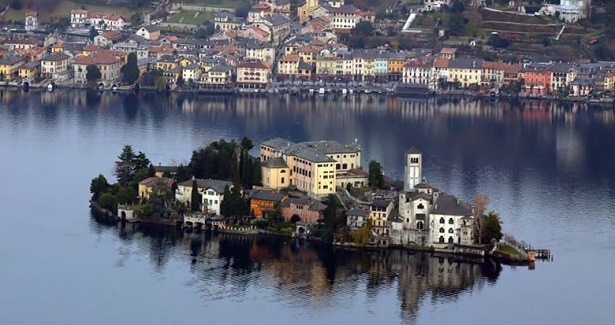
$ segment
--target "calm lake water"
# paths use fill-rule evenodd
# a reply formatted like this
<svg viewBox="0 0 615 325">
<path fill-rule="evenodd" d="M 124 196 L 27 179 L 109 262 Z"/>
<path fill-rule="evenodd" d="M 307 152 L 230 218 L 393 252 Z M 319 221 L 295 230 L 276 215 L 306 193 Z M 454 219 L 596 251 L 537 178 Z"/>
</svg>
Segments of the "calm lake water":
<svg viewBox="0 0 615 325">
<path fill-rule="evenodd" d="M 615 264 L 615 112 L 611 109 L 592 109 L 535 102 L 496 103 L 465 101 L 432 101 L 366 97 L 352 99 L 309 97 L 240 98 L 143 94 L 94 94 L 65 90 L 48 93 L 0 90 L 0 217 L 0 324 L 53 324 L 159 324 L 199 322 L 294 324 L 446 324 L 533 324 L 547 322 L 555 324 L 612 324 L 615 303 L 613 271 Z M 101 172 L 112 180 L 114 160 L 126 143 L 147 154 L 154 164 L 187 163 L 193 148 L 221 138 L 240 139 L 245 135 L 258 143 L 277 136 L 296 141 L 331 139 L 346 142 L 357 140 L 363 149 L 364 165 L 371 159 L 380 161 L 389 177 L 402 178 L 404 151 L 413 145 L 423 150 L 424 174 L 432 185 L 469 200 L 478 192 L 490 195 L 492 208 L 502 215 L 505 231 L 536 246 L 552 249 L 554 262 L 537 262 L 535 270 L 484 263 L 469 263 L 417 253 L 399 252 L 350 252 L 277 238 L 252 238 L 179 233 L 168 229 L 134 229 L 99 223 L 90 216 L 88 202 L 90 180 Z"/>
</svg>

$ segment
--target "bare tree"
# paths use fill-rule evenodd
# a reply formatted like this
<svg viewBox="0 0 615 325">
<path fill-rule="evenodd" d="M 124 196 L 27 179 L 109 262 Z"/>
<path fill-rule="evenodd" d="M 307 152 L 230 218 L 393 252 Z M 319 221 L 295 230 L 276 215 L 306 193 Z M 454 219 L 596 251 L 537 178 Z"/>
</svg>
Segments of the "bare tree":
<svg viewBox="0 0 615 325">
<path fill-rule="evenodd" d="M 478 244 L 482 244 L 481 235 L 482 234 L 485 222 L 485 212 L 489 203 L 489 197 L 484 194 L 476 194 L 473 199 L 474 211 L 474 231 L 475 237 L 478 241 Z"/>
</svg>

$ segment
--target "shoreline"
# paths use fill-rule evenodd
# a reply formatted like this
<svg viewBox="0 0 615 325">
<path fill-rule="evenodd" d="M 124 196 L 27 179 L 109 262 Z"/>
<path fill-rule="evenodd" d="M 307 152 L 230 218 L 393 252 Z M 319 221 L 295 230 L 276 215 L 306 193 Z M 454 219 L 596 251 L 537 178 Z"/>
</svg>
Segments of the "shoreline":
<svg viewBox="0 0 615 325">
<path fill-rule="evenodd" d="M 432 91 L 421 93 L 399 93 L 379 87 L 366 88 L 360 87 L 351 93 L 347 90 L 352 88 L 328 87 L 317 85 L 311 86 L 291 87 L 285 86 L 256 89 L 248 88 L 216 89 L 177 89 L 160 91 L 152 87 L 140 86 L 137 91 L 134 86 L 123 86 L 116 89 L 98 89 L 79 86 L 72 86 L 56 85 L 52 91 L 47 90 L 42 84 L 30 85 L 27 89 L 20 85 L 14 84 L 5 84 L 3 88 L 13 90 L 20 90 L 27 92 L 34 90 L 53 93 L 56 89 L 63 89 L 93 91 L 100 93 L 124 93 L 151 93 L 170 94 L 174 93 L 213 96 L 226 96 L 233 97 L 238 95 L 245 96 L 255 96 L 288 95 L 300 97 L 306 96 L 323 98 L 329 96 L 343 97 L 360 96 L 377 96 L 397 98 L 437 99 L 446 98 L 469 98 L 477 100 L 489 100 L 493 102 L 522 100 L 545 101 L 570 104 L 574 103 L 603 106 L 615 106 L 615 98 L 610 97 L 597 99 L 590 99 L 583 97 L 568 97 L 560 98 L 552 96 L 532 96 L 508 94 L 500 94 L 493 97 L 489 93 L 459 90 L 443 91 Z M 324 93 L 319 93 L 318 89 L 325 89 Z"/>
<path fill-rule="evenodd" d="M 368 250 L 383 251 L 399 249 L 411 252 L 418 252 L 429 253 L 433 256 L 440 257 L 450 257 L 463 260 L 461 261 L 474 262 L 489 260 L 506 265 L 527 266 L 533 263 L 527 256 L 523 257 L 511 255 L 499 252 L 489 253 L 486 248 L 453 246 L 453 249 L 440 249 L 429 246 L 408 245 L 368 246 L 358 246 L 351 243 L 327 243 L 319 238 L 301 238 L 286 234 L 274 233 L 268 231 L 255 228 L 245 232 L 219 228 L 215 231 L 209 230 L 198 230 L 204 233 L 208 231 L 227 234 L 246 236 L 271 236 L 284 237 L 292 239 L 303 239 L 312 242 L 317 242 L 329 246 L 334 249 L 355 250 Z M 126 220 L 122 221 L 117 215 L 106 209 L 102 208 L 92 201 L 90 201 L 90 208 L 96 219 L 109 224 L 113 223 L 124 222 L 134 224 L 141 224 L 156 227 L 172 227 L 178 230 L 178 221 L 174 220 L 158 218 L 156 219 L 140 219 Z"/>
</svg>

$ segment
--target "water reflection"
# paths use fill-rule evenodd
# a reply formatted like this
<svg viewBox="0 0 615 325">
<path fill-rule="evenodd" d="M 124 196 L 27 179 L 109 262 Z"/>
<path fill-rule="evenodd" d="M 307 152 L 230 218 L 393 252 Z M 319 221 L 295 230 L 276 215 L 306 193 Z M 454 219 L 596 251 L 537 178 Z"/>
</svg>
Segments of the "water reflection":
<svg viewBox="0 0 615 325">
<path fill-rule="evenodd" d="M 161 272 L 171 258 L 183 260 L 194 278 L 186 283 L 197 290 L 204 303 L 232 297 L 242 303 L 249 288 L 264 286 L 275 289 L 276 299 L 287 304 L 290 308 L 315 310 L 331 308 L 342 308 L 352 297 L 364 292 L 368 301 L 376 301 L 381 292 L 392 290 L 397 293 L 397 304 L 403 319 L 411 322 L 416 316 L 422 301 L 429 299 L 434 303 L 442 303 L 453 300 L 466 291 L 479 290 L 486 284 L 495 284 L 502 269 L 500 265 L 489 261 L 398 250 L 380 251 L 354 251 L 338 249 L 316 243 L 300 241 L 281 237 L 259 237 L 224 234 L 212 235 L 208 233 L 186 233 L 173 228 L 128 224 L 124 225 L 93 220 L 92 228 L 96 232 L 113 232 L 125 244 L 121 247 L 135 246 L 140 247 L 136 255 L 147 255 L 154 272 Z M 122 267 L 129 255 L 121 248 L 116 266 Z"/>
</svg>

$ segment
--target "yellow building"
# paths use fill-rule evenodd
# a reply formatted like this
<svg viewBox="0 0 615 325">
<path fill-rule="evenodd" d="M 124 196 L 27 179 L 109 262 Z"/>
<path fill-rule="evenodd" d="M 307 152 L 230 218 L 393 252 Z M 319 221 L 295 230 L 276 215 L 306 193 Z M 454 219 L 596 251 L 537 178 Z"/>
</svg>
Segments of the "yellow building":
<svg viewBox="0 0 615 325">
<path fill-rule="evenodd" d="M 313 18 L 314 12 L 319 6 L 318 0 L 306 0 L 306 2 L 304 5 L 297 8 L 297 14 L 301 23 L 303 23 L 307 22 Z"/>
<path fill-rule="evenodd" d="M 15 55 L 6 55 L 0 57 L 0 80 L 6 80 L 10 81 L 14 79 L 18 74 L 18 69 L 21 65 L 25 63 L 25 59 L 23 57 Z"/>
<path fill-rule="evenodd" d="M 278 157 L 276 158 L 270 159 L 262 163 L 262 178 L 263 186 L 267 188 L 271 188 L 277 190 L 288 187 L 291 181 L 291 176 L 290 169 L 282 157 Z"/>
<path fill-rule="evenodd" d="M 177 67 L 178 63 L 174 55 L 165 55 L 161 57 L 160 57 L 156 63 L 156 69 L 164 71 L 168 71 L 173 69 Z"/>
<path fill-rule="evenodd" d="M 300 57 L 296 54 L 289 54 L 279 59 L 278 64 L 278 74 L 283 75 L 293 75 L 297 74 Z"/>
<path fill-rule="evenodd" d="M 316 57 L 315 62 L 316 70 L 316 74 L 322 76 L 331 76 L 336 74 L 336 58 L 332 56 L 318 56 L 320 57 Z"/>
<path fill-rule="evenodd" d="M 263 88 L 267 87 L 270 81 L 271 71 L 269 66 L 261 61 L 246 61 L 238 64 L 236 68 L 236 73 L 237 85 L 242 88 Z"/>
<path fill-rule="evenodd" d="M 405 63 L 405 58 L 402 56 L 398 56 L 394 55 L 390 57 L 389 57 L 388 61 L 387 70 L 389 77 L 389 79 L 394 81 L 398 81 L 401 77 Z"/>
<path fill-rule="evenodd" d="M 31 80 L 37 78 L 40 74 L 40 61 L 32 61 L 34 62 L 30 62 L 23 65 L 19 68 L 18 73 L 19 77 L 25 80 Z"/>
<path fill-rule="evenodd" d="M 294 185 L 299 189 L 305 191 L 310 195 L 318 197 L 334 193 L 337 186 L 337 174 L 346 172 L 351 169 L 360 169 L 360 149 L 357 144 L 343 145 L 335 141 L 324 141 L 304 142 L 296 144 L 280 138 L 276 138 L 262 143 L 260 150 L 260 156 L 263 163 L 263 184 L 267 187 L 283 187 Z M 288 170 L 288 182 L 284 179 L 285 186 L 281 185 L 283 170 Z M 272 159 L 276 161 L 267 162 Z"/>
<path fill-rule="evenodd" d="M 139 198 L 144 199 L 148 199 L 153 194 L 160 195 L 172 190 L 173 183 L 174 183 L 173 179 L 165 177 L 158 177 L 154 176 L 145 179 L 138 183 L 138 194 Z"/>
<path fill-rule="evenodd" d="M 479 85 L 482 79 L 483 60 L 479 59 L 467 58 L 457 58 L 449 61 L 448 72 L 448 81 L 453 83 L 458 82 L 460 86 L 464 88 L 473 85 Z"/>
<path fill-rule="evenodd" d="M 382 235 L 389 235 L 389 228 L 387 225 L 390 216 L 394 206 L 393 202 L 382 199 L 374 199 L 370 207 L 369 220 L 372 220 L 373 229 L 377 234 Z"/>
</svg>

